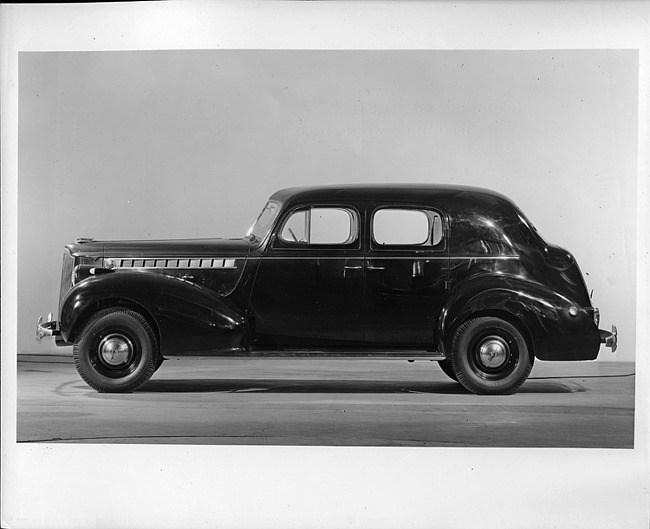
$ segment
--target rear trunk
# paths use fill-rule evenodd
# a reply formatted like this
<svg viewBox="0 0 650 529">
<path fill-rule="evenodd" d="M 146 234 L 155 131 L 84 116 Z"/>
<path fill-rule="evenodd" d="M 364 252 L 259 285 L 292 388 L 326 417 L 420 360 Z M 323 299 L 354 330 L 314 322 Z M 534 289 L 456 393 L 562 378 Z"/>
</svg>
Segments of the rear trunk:
<svg viewBox="0 0 650 529">
<path fill-rule="evenodd" d="M 584 278 L 576 261 L 571 253 L 557 246 L 547 245 L 544 251 L 546 261 L 553 271 L 555 276 L 555 280 L 561 282 L 572 295 L 572 301 L 583 307 L 590 307 L 591 303 Z"/>
</svg>

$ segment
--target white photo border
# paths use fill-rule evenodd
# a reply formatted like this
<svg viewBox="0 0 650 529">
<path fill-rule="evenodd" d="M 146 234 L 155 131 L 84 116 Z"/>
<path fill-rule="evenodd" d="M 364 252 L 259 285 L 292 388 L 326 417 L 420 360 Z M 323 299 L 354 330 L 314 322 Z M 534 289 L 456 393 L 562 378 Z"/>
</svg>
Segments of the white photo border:
<svg viewBox="0 0 650 529">
<path fill-rule="evenodd" d="M 650 166 L 648 158 L 650 81 L 648 34 L 650 11 L 643 2 L 361 2 L 191 2 L 100 4 L 1 5 L 2 62 L 2 497 L 3 527 L 281 527 L 572 527 L 648 527 L 648 354 L 648 257 L 650 216 L 648 204 Z M 197 49 L 636 49 L 640 50 L 637 281 L 637 370 L 634 450 L 255 447 L 208 446 L 16 444 L 16 281 L 18 54 L 23 51 Z"/>
</svg>

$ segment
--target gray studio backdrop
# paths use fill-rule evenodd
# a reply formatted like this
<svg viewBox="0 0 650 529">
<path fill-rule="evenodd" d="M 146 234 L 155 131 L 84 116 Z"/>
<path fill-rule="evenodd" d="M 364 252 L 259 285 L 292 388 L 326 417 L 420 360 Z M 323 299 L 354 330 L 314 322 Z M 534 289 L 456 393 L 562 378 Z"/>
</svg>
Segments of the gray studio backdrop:
<svg viewBox="0 0 650 529">
<path fill-rule="evenodd" d="M 620 333 L 618 353 L 601 352 L 602 359 L 634 361 L 636 244 L 637 105 L 638 55 L 634 50 L 475 51 L 323 51 L 203 50 L 193 51 L 72 52 L 20 53 L 19 66 L 18 299 L 18 352 L 63 352 L 48 341 L 38 345 L 34 337 L 35 318 L 52 310 L 56 314 L 63 244 L 81 236 L 103 239 L 130 239 L 243 236 L 272 191 L 285 186 L 328 183 L 413 182 L 466 184 L 491 188 L 510 196 L 527 214 L 544 238 L 573 252 L 582 268 L 595 305 L 601 309 L 603 327 L 616 322 Z"/>
</svg>

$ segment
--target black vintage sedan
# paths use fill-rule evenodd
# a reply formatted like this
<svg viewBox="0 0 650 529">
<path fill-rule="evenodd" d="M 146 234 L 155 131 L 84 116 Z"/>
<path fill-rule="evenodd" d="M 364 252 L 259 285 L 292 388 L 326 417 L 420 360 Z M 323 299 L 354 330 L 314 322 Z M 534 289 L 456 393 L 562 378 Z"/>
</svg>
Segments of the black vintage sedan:
<svg viewBox="0 0 650 529">
<path fill-rule="evenodd" d="M 130 392 L 142 386 L 168 357 L 195 355 L 391 357 L 410 360 L 422 358 L 438 361 L 445 374 L 476 394 L 507 394 L 515 392 L 528 377 L 535 359 L 561 361 L 594 360 L 602 344 L 616 350 L 617 333 L 598 329 L 599 313 L 592 305 L 581 273 L 571 253 L 545 242 L 517 206 L 497 192 L 469 187 L 429 185 L 357 185 L 282 189 L 271 196 L 254 225 L 244 238 L 161 241 L 97 241 L 82 238 L 65 247 L 58 321 L 38 319 L 37 336 L 53 335 L 58 345 L 73 345 L 74 360 L 80 376 L 99 392 Z"/>
</svg>

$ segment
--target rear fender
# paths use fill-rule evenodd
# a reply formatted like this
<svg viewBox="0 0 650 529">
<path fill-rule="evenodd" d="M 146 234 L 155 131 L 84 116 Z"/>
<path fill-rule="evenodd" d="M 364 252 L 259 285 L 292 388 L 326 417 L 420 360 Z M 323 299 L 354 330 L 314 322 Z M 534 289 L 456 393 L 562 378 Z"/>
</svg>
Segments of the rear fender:
<svg viewBox="0 0 650 529">
<path fill-rule="evenodd" d="M 578 313 L 574 316 L 568 310 L 574 306 L 572 301 L 540 285 L 520 281 L 515 278 L 492 281 L 487 286 L 485 278 L 480 282 L 469 282 L 451 298 L 441 312 L 437 330 L 444 351 L 449 355 L 451 342 L 456 329 L 464 322 L 471 318 L 481 316 L 494 316 L 503 318 L 518 326 L 527 338 L 528 344 L 536 357 L 542 360 L 588 360 L 597 357 L 599 346 L 599 336 L 597 327 L 586 307 L 577 307 Z"/>
<path fill-rule="evenodd" d="M 121 271 L 91 277 L 82 281 L 73 287 L 62 300 L 59 318 L 62 338 L 69 342 L 74 341 L 89 316 L 101 307 L 122 305 L 140 307 L 153 322 L 158 331 L 160 348 L 163 355 L 177 355 L 215 352 L 225 349 L 231 350 L 247 347 L 249 332 L 245 311 L 231 303 L 228 299 L 200 286 L 177 278 L 139 271 Z"/>
</svg>

